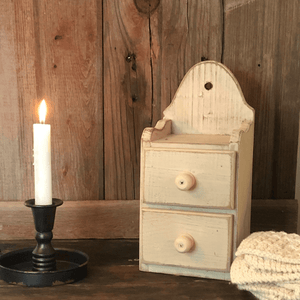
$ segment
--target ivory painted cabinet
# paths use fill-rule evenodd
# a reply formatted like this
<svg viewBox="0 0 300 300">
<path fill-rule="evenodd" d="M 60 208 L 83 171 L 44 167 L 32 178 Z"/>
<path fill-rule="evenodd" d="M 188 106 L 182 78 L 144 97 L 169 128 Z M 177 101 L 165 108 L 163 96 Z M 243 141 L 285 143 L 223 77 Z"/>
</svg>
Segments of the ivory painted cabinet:
<svg viewBox="0 0 300 300">
<path fill-rule="evenodd" d="M 158 122 L 154 128 L 145 128 L 142 135 L 141 155 L 140 252 L 140 270 L 155 272 L 230 280 L 230 266 L 237 248 L 241 241 L 249 235 L 250 230 L 252 161 L 254 129 L 254 111 L 246 102 L 238 83 L 230 71 L 222 64 L 212 61 L 207 61 L 197 64 L 189 70 L 179 87 L 170 106 L 164 112 L 164 118 Z"/>
</svg>

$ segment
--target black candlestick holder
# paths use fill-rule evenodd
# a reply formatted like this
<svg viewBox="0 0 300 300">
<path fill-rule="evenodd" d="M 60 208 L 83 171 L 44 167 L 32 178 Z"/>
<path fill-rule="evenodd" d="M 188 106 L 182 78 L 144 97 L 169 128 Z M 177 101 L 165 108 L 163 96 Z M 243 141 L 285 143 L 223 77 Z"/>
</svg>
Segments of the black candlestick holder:
<svg viewBox="0 0 300 300">
<path fill-rule="evenodd" d="M 59 199 L 53 199 L 52 205 L 35 205 L 34 199 L 25 201 L 25 206 L 31 207 L 33 215 L 36 232 L 36 236 L 37 244 L 36 248 L 32 252 L 32 266 L 33 271 L 52 271 L 56 270 L 56 264 L 55 251 L 51 244 L 51 241 L 53 236 L 52 231 L 54 223 L 56 208 L 57 207 L 63 204 L 63 201 Z"/>
<path fill-rule="evenodd" d="M 53 236 L 52 231 L 54 224 L 56 208 L 64 203 L 62 200 L 54 198 L 51 205 L 35 205 L 35 199 L 26 200 L 24 204 L 32 209 L 36 233 L 36 238 L 37 244 L 34 249 L 28 248 L 7 253 L 0 256 L 0 279 L 12 284 L 17 284 L 29 286 L 42 287 L 70 283 L 83 279 L 87 274 L 87 266 L 89 258 L 85 253 L 76 250 L 58 249 L 53 248 L 51 242 Z"/>
</svg>

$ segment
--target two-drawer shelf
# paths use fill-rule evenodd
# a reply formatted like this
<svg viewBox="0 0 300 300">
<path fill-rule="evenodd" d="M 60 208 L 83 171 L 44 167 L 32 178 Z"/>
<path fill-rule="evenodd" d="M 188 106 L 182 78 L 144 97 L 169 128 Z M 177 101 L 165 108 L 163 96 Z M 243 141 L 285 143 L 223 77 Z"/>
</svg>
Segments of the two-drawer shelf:
<svg viewBox="0 0 300 300">
<path fill-rule="evenodd" d="M 254 110 L 246 103 L 238 83 L 229 70 L 221 64 L 213 61 L 207 61 L 195 65 L 186 75 L 178 89 L 171 104 L 164 112 L 164 118 L 158 122 L 154 128 L 145 128 L 142 136 L 141 151 L 140 255 L 140 270 L 145 271 L 213 278 L 230 280 L 230 266 L 233 260 L 235 251 L 239 244 L 250 232 L 251 189 L 254 117 Z"/>
</svg>

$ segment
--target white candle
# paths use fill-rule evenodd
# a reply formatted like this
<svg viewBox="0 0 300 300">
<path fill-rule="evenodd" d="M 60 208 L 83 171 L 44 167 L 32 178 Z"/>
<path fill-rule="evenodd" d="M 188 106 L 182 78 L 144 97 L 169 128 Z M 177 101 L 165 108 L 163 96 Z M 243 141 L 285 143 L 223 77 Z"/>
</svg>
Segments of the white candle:
<svg viewBox="0 0 300 300">
<path fill-rule="evenodd" d="M 34 167 L 35 189 L 35 205 L 52 205 L 52 186 L 51 163 L 51 128 L 49 124 L 44 124 L 47 110 L 45 100 L 43 100 L 40 105 L 39 110 L 39 114 L 40 124 L 33 124 L 34 140 Z"/>
</svg>

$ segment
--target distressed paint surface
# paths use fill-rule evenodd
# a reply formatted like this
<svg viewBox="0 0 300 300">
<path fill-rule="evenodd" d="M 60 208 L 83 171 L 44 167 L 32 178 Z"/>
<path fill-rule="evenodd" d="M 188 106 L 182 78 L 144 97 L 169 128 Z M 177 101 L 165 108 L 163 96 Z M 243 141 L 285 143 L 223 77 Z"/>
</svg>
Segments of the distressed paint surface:
<svg viewBox="0 0 300 300">
<path fill-rule="evenodd" d="M 164 118 L 168 119 L 172 119 L 172 133 L 177 134 L 183 133 L 188 134 L 232 134 L 234 129 L 238 129 L 243 121 L 251 121 L 253 118 L 253 112 L 246 102 L 240 89 L 238 82 L 235 80 L 230 71 L 225 69 L 216 62 L 207 61 L 198 64 L 194 66 L 188 71 L 178 89 L 170 105 L 164 112 Z"/>
<path fill-rule="evenodd" d="M 200 214 L 202 213 L 194 214 L 189 212 L 183 213 L 158 210 L 148 210 L 142 210 L 143 225 L 142 226 L 142 258 L 143 262 L 186 267 L 193 269 L 220 270 L 229 271 L 231 251 L 232 216 L 228 215 Z M 195 245 L 192 251 L 187 253 L 181 253 L 176 250 L 174 243 L 177 237 L 187 232 L 194 238 Z"/>
<path fill-rule="evenodd" d="M 143 166 L 145 174 L 144 189 L 144 194 L 140 199 L 146 203 L 157 203 L 190 206 L 209 207 L 234 208 L 235 168 L 235 152 L 226 151 L 222 152 L 204 151 L 197 151 L 174 149 L 175 150 L 163 149 L 154 151 L 150 148 L 145 150 L 145 165 Z M 175 183 L 175 177 L 184 172 L 190 172 L 195 178 L 195 184 L 190 190 L 184 191 L 179 190 Z"/>
<path fill-rule="evenodd" d="M 140 242 L 140 270 L 144 271 L 229 280 L 229 266 L 241 241 L 250 234 L 252 166 L 254 131 L 254 110 L 246 102 L 236 80 L 223 64 L 210 61 L 197 64 L 186 74 L 171 104 L 164 112 L 165 117 L 153 128 L 146 128 L 141 141 L 142 148 L 141 163 Z M 219 239 L 221 243 L 217 246 L 213 229 L 218 227 L 226 228 L 224 235 L 229 240 Z M 211 116 L 210 122 L 201 124 L 193 122 L 195 116 L 202 121 L 208 109 Z M 210 94 L 203 95 L 202 110 L 198 105 L 199 86 Z M 208 235 L 202 240 L 198 233 L 203 234 L 203 227 Z M 178 244 L 181 249 L 189 249 L 178 256 Z M 227 219 L 229 225 L 219 224 L 221 219 Z M 210 217 L 213 213 L 214 217 L 207 224 L 204 220 Z M 223 251 L 221 256 L 216 253 L 216 249 Z M 222 116 L 224 109 L 229 117 Z M 215 151 L 223 148 L 228 151 Z M 176 246 L 174 253 L 174 242 Z"/>
</svg>

